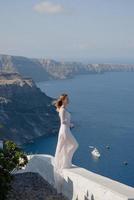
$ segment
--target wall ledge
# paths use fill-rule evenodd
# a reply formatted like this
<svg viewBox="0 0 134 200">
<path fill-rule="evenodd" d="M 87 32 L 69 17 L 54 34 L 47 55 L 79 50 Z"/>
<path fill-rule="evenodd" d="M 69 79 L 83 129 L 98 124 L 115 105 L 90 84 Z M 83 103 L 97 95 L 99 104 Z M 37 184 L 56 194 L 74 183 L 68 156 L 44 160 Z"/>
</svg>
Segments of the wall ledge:
<svg viewBox="0 0 134 200">
<path fill-rule="evenodd" d="M 63 170 L 63 176 L 64 180 L 63 182 L 62 193 L 66 196 L 71 200 L 124 200 L 134 200 L 134 188 L 113 180 L 109 178 L 102 176 L 75 165 L 72 165 L 72 168 L 67 169 L 67 168 Z M 12 172 L 14 173 L 35 172 L 39 173 L 42 177 L 48 181 L 55 188 L 53 168 L 54 157 L 50 155 L 46 154 L 35 154 L 33 155 L 28 155 L 28 159 L 29 161 L 26 167 L 20 170 Z"/>
</svg>

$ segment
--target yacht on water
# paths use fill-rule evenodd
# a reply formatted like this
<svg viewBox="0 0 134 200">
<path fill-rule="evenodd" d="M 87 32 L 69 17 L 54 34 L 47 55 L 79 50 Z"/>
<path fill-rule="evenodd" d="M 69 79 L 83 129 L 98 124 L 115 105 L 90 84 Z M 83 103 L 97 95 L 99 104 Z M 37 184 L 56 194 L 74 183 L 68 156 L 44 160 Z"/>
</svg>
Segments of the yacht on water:
<svg viewBox="0 0 134 200">
<path fill-rule="evenodd" d="M 100 157 L 100 153 L 99 153 L 98 149 L 92 146 L 89 146 L 89 148 L 93 148 L 93 151 L 92 149 L 91 154 L 95 157 L 99 158 Z"/>
</svg>

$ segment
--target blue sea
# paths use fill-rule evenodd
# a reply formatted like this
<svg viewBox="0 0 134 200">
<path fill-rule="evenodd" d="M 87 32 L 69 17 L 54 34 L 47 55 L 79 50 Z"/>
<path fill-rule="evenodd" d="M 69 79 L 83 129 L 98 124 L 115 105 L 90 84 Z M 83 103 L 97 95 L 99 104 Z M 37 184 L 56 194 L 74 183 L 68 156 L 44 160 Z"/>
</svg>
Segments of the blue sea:
<svg viewBox="0 0 134 200">
<path fill-rule="evenodd" d="M 68 108 L 71 114 L 72 120 L 76 128 L 71 129 L 72 133 L 79 143 L 79 147 L 75 153 L 73 159 L 74 164 L 85 168 L 94 172 L 134 187 L 134 72 L 108 72 L 103 74 L 87 75 L 79 75 L 72 79 L 64 80 L 54 80 L 37 83 L 38 87 L 49 96 L 53 97 L 57 97 L 64 92 L 68 93 L 70 101 Z M 54 155 L 57 143 L 57 136 L 53 136 L 49 137 L 42 137 L 35 140 L 33 144 L 28 144 L 24 146 L 25 151 L 31 153 L 42 153 Z M 94 159 L 91 153 L 90 145 L 97 147 L 101 154 L 100 159 Z M 105 148 L 109 144 L 110 149 Z M 125 162 L 129 163 L 126 165 L 123 163 Z"/>
</svg>

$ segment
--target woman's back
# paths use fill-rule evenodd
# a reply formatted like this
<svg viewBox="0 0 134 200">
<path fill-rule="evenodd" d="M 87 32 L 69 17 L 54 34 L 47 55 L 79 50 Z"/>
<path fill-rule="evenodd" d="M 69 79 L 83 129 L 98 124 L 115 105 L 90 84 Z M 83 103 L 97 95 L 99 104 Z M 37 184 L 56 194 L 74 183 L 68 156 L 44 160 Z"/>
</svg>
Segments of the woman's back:
<svg viewBox="0 0 134 200">
<path fill-rule="evenodd" d="M 71 121 L 71 115 L 66 109 L 63 104 L 60 108 L 59 112 L 60 122 L 61 120 L 61 125 L 68 125 L 66 126 L 70 127 Z"/>
</svg>

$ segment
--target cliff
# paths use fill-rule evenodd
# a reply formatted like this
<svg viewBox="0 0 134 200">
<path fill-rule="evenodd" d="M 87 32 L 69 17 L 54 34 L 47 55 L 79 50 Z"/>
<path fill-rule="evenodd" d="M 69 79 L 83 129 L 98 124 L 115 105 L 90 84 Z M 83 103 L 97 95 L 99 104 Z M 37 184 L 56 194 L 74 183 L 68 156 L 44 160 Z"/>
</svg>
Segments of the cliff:
<svg viewBox="0 0 134 200">
<path fill-rule="evenodd" d="M 47 59 L 35 59 L 18 56 L 2 55 L 0 55 L 0 71 L 7 72 L 17 72 L 24 76 L 28 76 L 32 77 L 34 81 L 42 81 L 54 79 L 63 79 L 72 78 L 77 75 L 82 74 L 99 74 L 111 71 L 111 72 L 120 71 L 134 71 L 134 64 L 86 64 L 79 62 L 63 62 Z"/>
<path fill-rule="evenodd" d="M 32 77 L 34 81 L 41 81 L 48 80 L 49 78 L 49 74 L 43 69 L 41 64 L 35 60 L 33 59 L 20 56 L 1 55 L 0 55 L 0 71 L 7 72 L 17 72 L 24 76 Z"/>
<path fill-rule="evenodd" d="M 18 144 L 22 144 L 28 142 L 37 137 L 45 135 L 52 135 L 57 133 L 59 124 L 59 120 L 58 115 L 53 105 L 51 104 L 53 99 L 49 97 L 39 89 L 31 78 L 22 78 L 20 74 L 16 73 L 0 73 L 0 139 L 10 139 L 14 140 Z"/>
</svg>

